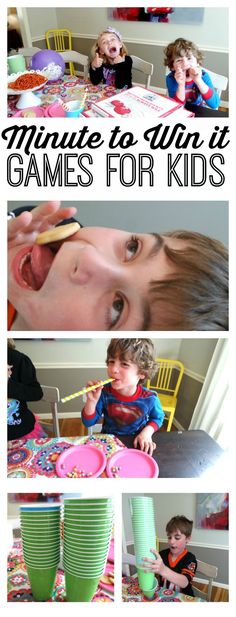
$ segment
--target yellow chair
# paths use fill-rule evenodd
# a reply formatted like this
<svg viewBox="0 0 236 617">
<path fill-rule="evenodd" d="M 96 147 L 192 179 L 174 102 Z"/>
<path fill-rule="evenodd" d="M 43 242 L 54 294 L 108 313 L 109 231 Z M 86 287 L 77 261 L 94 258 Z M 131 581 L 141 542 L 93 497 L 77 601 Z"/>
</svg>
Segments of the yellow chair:
<svg viewBox="0 0 236 617">
<path fill-rule="evenodd" d="M 72 36 L 70 30 L 66 29 L 49 29 L 45 34 L 46 43 L 48 49 L 52 49 L 56 51 L 61 52 L 72 50 Z M 70 75 L 75 75 L 75 71 L 73 62 L 69 62 Z M 51 45 L 53 40 L 53 45 Z"/>
<path fill-rule="evenodd" d="M 168 433 L 171 429 L 174 415 L 177 403 L 177 396 L 182 378 L 184 373 L 184 366 L 181 361 L 158 358 L 156 360 L 157 368 L 157 372 L 153 380 L 147 380 L 147 388 L 153 390 L 157 391 L 159 399 L 168 420 L 167 429 Z"/>
</svg>

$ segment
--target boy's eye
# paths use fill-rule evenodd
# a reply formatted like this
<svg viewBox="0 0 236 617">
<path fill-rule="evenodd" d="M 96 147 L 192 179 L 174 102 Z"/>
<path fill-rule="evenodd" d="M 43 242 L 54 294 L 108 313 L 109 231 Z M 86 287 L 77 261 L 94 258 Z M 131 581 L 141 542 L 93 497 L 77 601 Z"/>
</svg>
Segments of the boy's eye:
<svg viewBox="0 0 236 617">
<path fill-rule="evenodd" d="M 134 255 L 136 255 L 137 252 L 140 244 L 138 238 L 134 237 L 136 236 L 131 236 L 133 237 L 127 242 L 126 247 L 125 256 L 127 261 L 131 260 Z"/>
<path fill-rule="evenodd" d="M 121 296 L 117 295 L 113 302 L 111 307 L 109 311 L 109 317 L 108 315 L 109 323 L 109 329 L 114 328 L 117 324 L 124 308 L 124 300 Z"/>
</svg>

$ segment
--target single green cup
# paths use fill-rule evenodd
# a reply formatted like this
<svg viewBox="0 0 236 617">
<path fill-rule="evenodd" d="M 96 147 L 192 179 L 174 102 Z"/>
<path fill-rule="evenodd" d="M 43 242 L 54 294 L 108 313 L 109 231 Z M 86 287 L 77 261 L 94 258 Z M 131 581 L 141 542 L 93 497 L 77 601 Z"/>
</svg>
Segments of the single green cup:
<svg viewBox="0 0 236 617">
<path fill-rule="evenodd" d="M 55 581 L 57 569 L 57 566 L 50 567 L 46 568 L 38 568 L 27 566 L 27 571 L 30 583 L 33 596 L 36 601 L 46 601 L 51 598 Z"/>
<path fill-rule="evenodd" d="M 97 589 L 99 581 L 99 577 L 91 578 L 83 578 L 72 575 L 65 571 L 65 577 L 66 599 L 67 602 L 90 602 L 92 599 Z"/>
<path fill-rule="evenodd" d="M 23 72 L 26 70 L 26 64 L 24 56 L 20 54 L 16 55 L 12 55 L 7 58 L 8 69 L 9 75 L 14 73 Z"/>
</svg>

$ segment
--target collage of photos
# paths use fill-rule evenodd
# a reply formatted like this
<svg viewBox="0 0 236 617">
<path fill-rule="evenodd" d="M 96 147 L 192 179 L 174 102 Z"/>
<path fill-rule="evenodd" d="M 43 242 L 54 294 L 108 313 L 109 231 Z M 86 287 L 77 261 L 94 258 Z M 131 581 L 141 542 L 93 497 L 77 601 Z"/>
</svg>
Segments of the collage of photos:
<svg viewBox="0 0 236 617">
<path fill-rule="evenodd" d="M 25 186 L 24 194 L 14 188 L 6 196 L 7 224 L 7 321 L 2 340 L 7 359 L 7 398 L 6 507 L 7 589 L 4 596 L 9 615 L 15 602 L 33 602 L 37 613 L 44 603 L 66 603 L 88 612 L 94 603 L 111 603 L 115 611 L 145 610 L 144 605 L 163 602 L 200 603 L 218 612 L 231 607 L 229 533 L 231 486 L 229 481 L 231 420 L 229 413 L 229 296 L 228 273 L 230 197 L 225 189 L 208 191 L 195 201 L 189 189 L 181 201 L 168 187 L 163 198 L 156 191 L 154 199 L 146 200 L 144 186 L 135 200 L 127 188 L 122 200 L 95 190 L 92 202 L 66 187 L 55 188 L 44 193 Z M 92 123 L 102 135 L 105 117 L 112 126 L 134 127 L 141 122 L 145 130 L 160 122 L 184 123 L 190 129 L 200 123 L 220 132 L 229 121 L 229 7 L 215 6 L 208 0 L 201 6 L 179 6 L 180 0 L 171 7 L 115 7 L 111 1 L 108 7 L 85 6 L 82 0 L 72 1 L 69 7 L 55 0 L 45 7 L 32 0 L 29 7 L 5 7 L 7 30 L 7 125 L 58 129 L 62 118 L 73 118 L 65 129 L 75 131 Z"/>
</svg>

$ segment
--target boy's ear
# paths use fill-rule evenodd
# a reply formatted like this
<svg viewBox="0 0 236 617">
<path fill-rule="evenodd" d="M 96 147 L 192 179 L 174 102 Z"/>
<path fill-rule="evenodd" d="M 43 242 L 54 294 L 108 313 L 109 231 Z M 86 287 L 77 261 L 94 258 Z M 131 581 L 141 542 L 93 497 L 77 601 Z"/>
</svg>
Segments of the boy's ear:
<svg viewBox="0 0 236 617">
<path fill-rule="evenodd" d="M 142 380 L 146 379 L 146 375 L 145 375 L 141 373 L 139 373 L 139 379 L 143 379 Z"/>
</svg>

